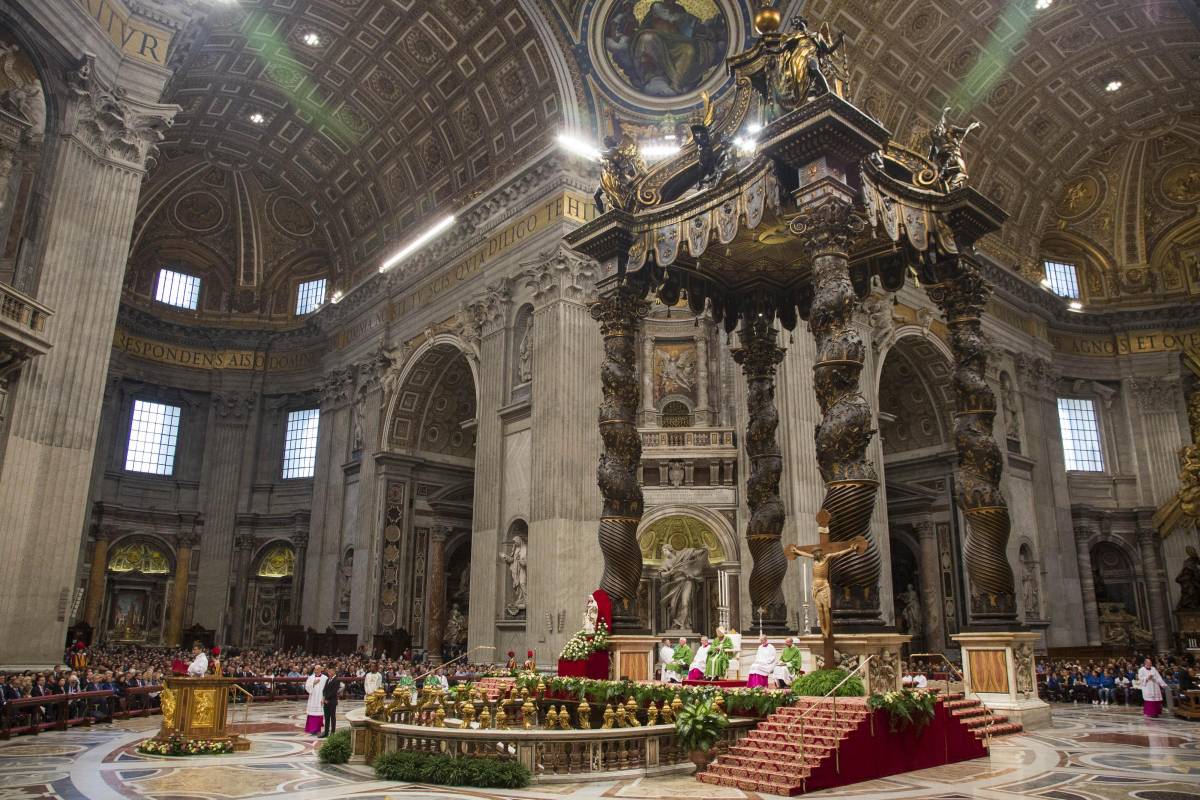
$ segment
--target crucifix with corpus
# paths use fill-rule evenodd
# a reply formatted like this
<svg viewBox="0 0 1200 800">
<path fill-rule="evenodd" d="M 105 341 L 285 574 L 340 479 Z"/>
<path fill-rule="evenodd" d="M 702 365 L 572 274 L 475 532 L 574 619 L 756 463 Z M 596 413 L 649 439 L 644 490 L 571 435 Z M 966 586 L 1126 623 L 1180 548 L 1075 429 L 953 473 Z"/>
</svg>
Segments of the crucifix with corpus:
<svg viewBox="0 0 1200 800">
<path fill-rule="evenodd" d="M 823 652 L 825 669 L 835 668 L 831 607 L 832 603 L 832 593 L 829 581 L 829 569 L 834 559 L 852 552 L 862 554 L 868 548 L 868 541 L 861 535 L 842 542 L 834 542 L 829 539 L 831 514 L 823 507 L 816 515 L 819 539 L 817 544 L 803 546 L 789 545 L 785 548 L 785 554 L 791 561 L 798 557 L 813 559 L 812 593 L 823 638 Z"/>
</svg>

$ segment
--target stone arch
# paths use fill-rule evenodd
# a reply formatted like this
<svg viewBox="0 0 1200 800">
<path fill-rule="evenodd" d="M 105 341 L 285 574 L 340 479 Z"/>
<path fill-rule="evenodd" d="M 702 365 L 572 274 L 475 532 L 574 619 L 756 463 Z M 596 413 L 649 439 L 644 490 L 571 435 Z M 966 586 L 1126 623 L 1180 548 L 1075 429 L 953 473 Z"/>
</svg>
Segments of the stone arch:
<svg viewBox="0 0 1200 800">
<path fill-rule="evenodd" d="M 120 536 L 111 543 L 105 568 L 106 579 L 99 634 L 101 641 L 127 643 L 154 643 L 163 641 L 168 601 L 168 587 L 171 582 L 179 580 L 175 550 L 164 538 L 149 532 L 135 531 Z M 154 565 L 134 562 L 159 562 Z M 141 547 L 142 555 L 136 552 Z"/>
<path fill-rule="evenodd" d="M 474 420 L 476 414 L 478 386 L 476 368 L 457 338 L 446 334 L 440 334 L 427 340 L 413 355 L 402 371 L 397 390 L 390 404 L 383 432 L 383 450 L 416 450 L 470 458 L 474 458 L 474 437 L 472 432 L 462 430 L 462 424 Z"/>
<path fill-rule="evenodd" d="M 257 548 L 251 561 L 250 584 L 247 588 L 245 645 L 250 646 L 272 647 L 282 643 L 282 628 L 289 622 L 296 599 L 293 594 L 297 566 L 295 562 L 296 552 L 293 543 L 281 537 L 276 537 L 265 542 Z"/>
<path fill-rule="evenodd" d="M 128 545 L 145 544 L 152 547 L 162 553 L 167 562 L 167 574 L 174 576 L 177 565 L 175 548 L 163 538 L 153 533 L 138 531 L 134 531 L 120 536 L 109 545 L 108 552 L 108 561 L 105 565 L 105 570 L 110 572 L 112 562 L 119 552 Z"/>
<path fill-rule="evenodd" d="M 643 515 L 638 531 L 639 543 L 647 529 L 664 519 L 677 516 L 690 517 L 698 521 L 714 534 L 722 549 L 725 562 L 736 563 L 740 561 L 740 551 L 736 534 L 730 522 L 719 512 L 708 507 L 682 504 L 670 504 L 653 507 Z"/>
<path fill-rule="evenodd" d="M 952 424 L 954 404 L 954 392 L 952 382 L 952 363 L 933 338 L 908 335 L 897 339 L 881 359 L 878 381 L 878 401 L 881 443 L 884 455 L 931 447 L 949 448 L 953 446 Z"/>
</svg>

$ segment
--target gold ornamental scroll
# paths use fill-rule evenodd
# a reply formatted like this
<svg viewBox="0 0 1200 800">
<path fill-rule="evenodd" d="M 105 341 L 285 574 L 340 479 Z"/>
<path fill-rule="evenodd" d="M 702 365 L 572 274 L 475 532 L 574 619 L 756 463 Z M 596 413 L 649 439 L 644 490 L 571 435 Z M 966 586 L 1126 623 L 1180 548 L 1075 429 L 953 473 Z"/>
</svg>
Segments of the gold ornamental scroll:
<svg viewBox="0 0 1200 800">
<path fill-rule="evenodd" d="M 487 237 L 485 241 L 467 254 L 412 290 L 373 310 L 337 333 L 334 339 L 336 349 L 344 349 L 390 323 L 427 305 L 464 282 L 486 271 L 500 256 L 554 224 L 564 221 L 583 223 L 596 217 L 594 201 L 580 193 L 568 191 L 533 207 Z"/>
<path fill-rule="evenodd" d="M 171 676 L 165 679 L 166 686 L 160 695 L 163 711 L 162 724 L 156 739 L 165 740 L 173 736 L 179 736 L 189 741 L 220 742 L 230 742 L 236 751 L 249 750 L 249 741 L 227 729 L 227 704 L 231 686 L 237 682 L 235 678 Z"/>
</svg>

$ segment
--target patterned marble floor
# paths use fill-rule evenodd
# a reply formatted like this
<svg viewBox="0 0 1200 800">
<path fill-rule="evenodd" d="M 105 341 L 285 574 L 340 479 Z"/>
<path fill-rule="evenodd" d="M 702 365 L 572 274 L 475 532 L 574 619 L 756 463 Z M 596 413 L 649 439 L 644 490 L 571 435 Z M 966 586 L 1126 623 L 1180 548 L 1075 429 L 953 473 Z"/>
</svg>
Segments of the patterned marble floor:
<svg viewBox="0 0 1200 800">
<path fill-rule="evenodd" d="M 287 797 L 296 800 L 417 800 L 498 800 L 502 798 L 591 800 L 595 798 L 666 800 L 673 798 L 712 798 L 716 800 L 755 800 L 756 795 L 704 785 L 684 776 L 578 784 L 557 784 L 504 793 L 395 784 L 375 780 L 369 769 L 354 766 L 324 767 L 316 763 L 314 740 L 300 733 L 301 706 L 252 708 L 247 729 L 253 742 L 250 753 L 185 759 L 154 759 L 137 754 L 132 748 L 156 728 L 155 720 L 136 720 L 0 742 L 0 800 L 144 798 L 148 800 L 248 800 L 261 797 Z M 1050 800 L 1171 800 L 1200 799 L 1200 724 L 1165 719 L 1147 722 L 1138 714 L 1122 710 L 1057 706 L 1054 728 L 995 741 L 990 757 L 808 796 L 865 800 L 937 800 L 1039 798 Z"/>
</svg>

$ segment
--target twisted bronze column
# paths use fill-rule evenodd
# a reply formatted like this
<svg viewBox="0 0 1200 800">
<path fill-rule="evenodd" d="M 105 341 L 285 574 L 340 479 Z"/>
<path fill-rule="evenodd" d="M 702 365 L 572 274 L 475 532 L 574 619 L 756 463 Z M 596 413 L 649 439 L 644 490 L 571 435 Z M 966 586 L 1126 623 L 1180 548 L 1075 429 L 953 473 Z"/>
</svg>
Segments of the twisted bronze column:
<svg viewBox="0 0 1200 800">
<path fill-rule="evenodd" d="M 754 614 L 774 603 L 787 569 L 787 562 L 780 541 L 786 514 L 779 492 L 783 465 L 776 435 L 779 420 L 775 400 L 775 366 L 782 361 L 785 351 L 776 345 L 776 331 L 767 317 L 744 317 L 738 335 L 742 346 L 733 351 L 734 360 L 741 365 L 747 381 L 748 426 L 745 444 L 750 463 L 750 472 L 747 482 L 747 499 L 751 514 L 746 531 L 746 537 L 753 564 L 748 584 Z"/>
<path fill-rule="evenodd" d="M 808 325 L 816 340 L 817 358 L 814 368 L 814 386 L 823 417 L 815 431 L 816 455 L 826 490 L 823 506 L 831 513 L 830 540 L 845 541 L 861 535 L 870 543 L 863 553 L 844 556 L 834 562 L 829 575 L 833 589 L 833 619 L 844 625 L 881 625 L 879 595 L 881 557 L 870 527 L 878 482 L 873 464 L 865 456 L 874 432 L 870 405 L 860 392 L 860 376 L 866 355 L 863 339 L 851 323 L 857 301 L 850 280 L 848 251 L 851 242 L 866 225 L 849 202 L 832 199 L 799 215 L 791 224 L 793 232 L 803 240 L 811 255 L 814 293 Z"/>
<path fill-rule="evenodd" d="M 960 257 L 955 275 L 927 288 L 928 294 L 946 317 L 955 361 L 954 384 L 956 396 L 955 441 L 958 457 L 956 476 L 957 501 L 967 521 L 968 533 L 964 549 L 970 588 L 972 624 L 980 625 L 1014 625 L 1017 615 L 1013 572 L 1007 558 L 1007 546 L 1010 530 L 1009 512 L 999 484 L 1003 466 L 1000 450 L 992 434 L 996 405 L 994 394 L 986 380 L 987 348 L 980 319 L 991 291 L 975 264 Z"/>
<path fill-rule="evenodd" d="M 597 477 L 603 500 L 603 510 L 599 531 L 599 541 L 604 560 L 604 569 L 600 585 L 614 603 L 614 616 L 621 604 L 630 609 L 636 596 L 642 573 L 642 555 L 637 539 L 637 529 L 643 513 L 644 502 L 637 475 L 641 456 L 641 443 L 635 420 L 641 393 L 636 372 L 636 351 L 635 338 L 640 319 L 648 314 L 650 306 L 640 291 L 624 286 L 611 291 L 591 306 L 590 313 L 600 324 L 604 342 L 604 358 L 601 369 L 603 399 L 599 413 L 599 426 L 604 448 L 599 461 Z"/>
</svg>

